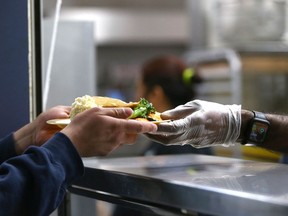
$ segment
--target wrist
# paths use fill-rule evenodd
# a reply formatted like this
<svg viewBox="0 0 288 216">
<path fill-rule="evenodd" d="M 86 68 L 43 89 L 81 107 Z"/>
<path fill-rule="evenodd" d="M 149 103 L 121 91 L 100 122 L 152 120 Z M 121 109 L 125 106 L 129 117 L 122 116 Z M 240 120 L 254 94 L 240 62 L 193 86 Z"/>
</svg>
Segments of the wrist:
<svg viewBox="0 0 288 216">
<path fill-rule="evenodd" d="M 15 143 L 15 151 L 18 155 L 23 153 L 29 146 L 33 144 L 33 138 L 34 124 L 32 123 L 30 123 L 21 128 L 15 132 L 14 132 L 13 136 Z"/>
<path fill-rule="evenodd" d="M 245 138 L 246 134 L 247 127 L 248 127 L 251 120 L 254 116 L 253 112 L 248 110 L 241 110 L 241 125 L 240 134 L 237 140 L 237 142 L 241 143 Z"/>
</svg>

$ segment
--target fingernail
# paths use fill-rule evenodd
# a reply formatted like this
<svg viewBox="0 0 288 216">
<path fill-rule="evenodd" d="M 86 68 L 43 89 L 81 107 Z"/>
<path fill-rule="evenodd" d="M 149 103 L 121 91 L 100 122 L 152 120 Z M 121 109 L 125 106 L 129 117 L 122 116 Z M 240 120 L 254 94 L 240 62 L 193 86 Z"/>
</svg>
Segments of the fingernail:
<svg viewBox="0 0 288 216">
<path fill-rule="evenodd" d="M 130 117 L 131 116 L 133 112 L 131 108 L 123 108 L 123 112 L 124 112 L 126 116 Z"/>
<path fill-rule="evenodd" d="M 158 130 L 158 126 L 155 124 L 153 124 L 153 128 L 151 129 L 154 129 L 150 132 L 156 132 Z"/>
</svg>

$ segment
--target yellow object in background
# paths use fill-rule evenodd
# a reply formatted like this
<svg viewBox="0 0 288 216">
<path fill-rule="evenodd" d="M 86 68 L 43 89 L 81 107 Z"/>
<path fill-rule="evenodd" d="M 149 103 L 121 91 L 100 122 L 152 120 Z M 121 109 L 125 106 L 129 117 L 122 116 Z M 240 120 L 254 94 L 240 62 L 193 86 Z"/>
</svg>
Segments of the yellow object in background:
<svg viewBox="0 0 288 216">
<path fill-rule="evenodd" d="M 252 146 L 234 146 L 228 147 L 218 146 L 214 146 L 213 149 L 216 156 L 230 157 L 235 158 L 239 158 L 247 160 L 259 161 L 266 162 L 279 162 L 280 159 L 282 155 L 280 153 L 274 152 L 273 151 L 258 147 Z M 237 148 L 236 150 L 234 149 Z"/>
<path fill-rule="evenodd" d="M 281 155 L 280 153 L 274 152 L 273 151 L 258 147 L 252 146 L 251 147 L 247 146 L 242 146 L 242 153 L 243 159 L 253 160 L 262 161 L 275 162 L 279 162 Z"/>
</svg>

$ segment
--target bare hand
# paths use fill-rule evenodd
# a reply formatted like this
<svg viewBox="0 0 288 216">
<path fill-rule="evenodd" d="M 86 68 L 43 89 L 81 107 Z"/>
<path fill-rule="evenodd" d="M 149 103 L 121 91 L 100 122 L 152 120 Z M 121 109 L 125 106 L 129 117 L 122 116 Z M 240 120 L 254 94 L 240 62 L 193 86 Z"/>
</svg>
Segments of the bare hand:
<svg viewBox="0 0 288 216">
<path fill-rule="evenodd" d="M 52 125 L 47 124 L 46 122 L 51 119 L 64 118 L 69 118 L 69 113 L 71 108 L 67 106 L 57 106 L 52 108 L 47 111 L 40 114 L 34 121 L 29 124 L 26 125 L 18 130 L 14 133 L 15 145 L 15 149 L 17 154 L 21 154 L 31 145 L 35 145 L 40 146 L 43 144 L 52 136 L 57 132 L 61 130 L 58 126 Z"/>
<path fill-rule="evenodd" d="M 155 132 L 158 128 L 155 124 L 148 122 L 142 122 L 134 120 L 128 120 L 127 118 L 132 114 L 132 110 L 129 108 L 103 108 L 95 107 L 78 114 L 66 128 L 64 128 L 61 132 L 68 136 L 78 151 L 80 155 L 85 157 L 92 156 L 102 156 L 106 155 L 121 145 L 134 143 L 139 133 Z"/>
<path fill-rule="evenodd" d="M 71 107 L 67 106 L 57 106 L 52 108 L 47 111 L 40 114 L 35 121 L 35 129 L 33 138 L 33 142 L 34 144 L 39 146 L 46 142 L 49 139 L 57 132 L 58 132 L 62 129 L 61 128 L 55 125 L 53 125 L 47 124 L 47 121 L 53 119 L 65 119 L 69 118 L 69 114 L 71 109 Z"/>
</svg>

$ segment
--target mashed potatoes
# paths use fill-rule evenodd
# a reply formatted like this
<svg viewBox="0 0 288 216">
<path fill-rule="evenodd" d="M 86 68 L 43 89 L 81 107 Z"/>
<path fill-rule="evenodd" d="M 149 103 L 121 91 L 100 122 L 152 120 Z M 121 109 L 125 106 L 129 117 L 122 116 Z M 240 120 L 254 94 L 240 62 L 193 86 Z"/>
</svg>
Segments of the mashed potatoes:
<svg viewBox="0 0 288 216">
<path fill-rule="evenodd" d="M 86 96 L 79 97 L 78 96 L 72 104 L 72 108 L 70 113 L 70 117 L 71 119 L 75 117 L 77 114 L 82 112 L 86 110 L 91 108 L 96 107 L 98 106 L 95 101 L 94 98 L 88 95 L 84 95 Z"/>
</svg>

